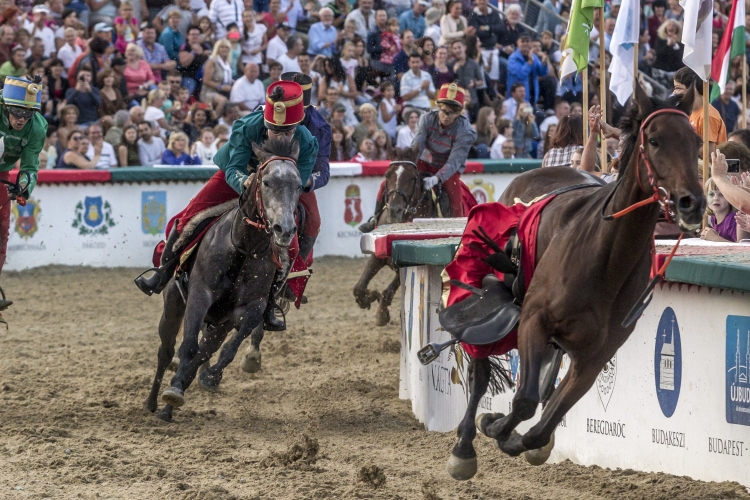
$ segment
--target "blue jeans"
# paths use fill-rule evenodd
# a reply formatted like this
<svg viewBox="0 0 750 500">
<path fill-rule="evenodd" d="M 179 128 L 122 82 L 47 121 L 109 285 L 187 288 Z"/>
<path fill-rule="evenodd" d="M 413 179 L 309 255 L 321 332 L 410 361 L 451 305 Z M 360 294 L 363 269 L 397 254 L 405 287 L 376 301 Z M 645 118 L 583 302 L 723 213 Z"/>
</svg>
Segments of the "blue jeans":
<svg viewBox="0 0 750 500">
<path fill-rule="evenodd" d="M 253 4 L 255 12 L 264 12 L 268 11 L 268 8 L 269 0 L 254 0 Z"/>
</svg>

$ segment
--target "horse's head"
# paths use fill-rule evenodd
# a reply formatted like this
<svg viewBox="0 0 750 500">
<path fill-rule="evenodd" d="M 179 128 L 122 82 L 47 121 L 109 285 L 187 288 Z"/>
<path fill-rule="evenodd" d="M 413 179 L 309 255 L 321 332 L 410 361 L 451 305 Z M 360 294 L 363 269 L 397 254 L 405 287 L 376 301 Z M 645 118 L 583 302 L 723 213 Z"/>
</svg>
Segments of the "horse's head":
<svg viewBox="0 0 750 500">
<path fill-rule="evenodd" d="M 682 229 L 687 231 L 699 227 L 704 213 L 706 200 L 698 176 L 698 152 L 701 145 L 701 139 L 695 132 L 688 119 L 692 111 L 693 101 L 692 95 L 686 95 L 677 103 L 673 97 L 666 104 L 648 97 L 639 85 L 636 85 L 637 120 L 632 120 L 630 134 L 631 147 L 628 153 L 637 157 L 637 178 L 641 188 L 649 195 L 659 192 L 667 210 L 673 211 L 677 222 Z M 635 150 L 636 144 L 639 150 Z"/>
<path fill-rule="evenodd" d="M 280 247 L 288 247 L 297 229 L 296 225 L 295 212 L 302 186 L 300 176 L 297 167 L 297 161 L 300 147 L 297 141 L 283 138 L 266 140 L 261 146 L 253 143 L 252 148 L 261 163 L 256 174 L 255 196 L 249 195 L 240 200 L 248 214 L 252 206 L 267 226 L 266 231 L 272 233 L 276 245 Z"/>
<path fill-rule="evenodd" d="M 386 173 L 385 195 L 387 223 L 394 223 L 405 222 L 407 216 L 415 211 L 422 192 L 420 175 L 416 166 L 417 148 L 395 148 L 388 151 L 391 162 Z"/>
</svg>

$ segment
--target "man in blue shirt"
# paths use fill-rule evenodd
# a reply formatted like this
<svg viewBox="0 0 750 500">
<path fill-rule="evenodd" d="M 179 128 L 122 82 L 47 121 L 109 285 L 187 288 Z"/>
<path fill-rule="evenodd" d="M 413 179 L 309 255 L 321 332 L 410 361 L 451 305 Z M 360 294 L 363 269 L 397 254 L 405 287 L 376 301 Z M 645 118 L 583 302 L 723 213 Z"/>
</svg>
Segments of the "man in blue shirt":
<svg viewBox="0 0 750 500">
<path fill-rule="evenodd" d="M 531 40 L 529 36 L 524 34 L 519 37 L 517 41 L 518 48 L 510 56 L 508 62 L 507 87 L 508 89 L 512 88 L 513 84 L 518 82 L 524 85 L 526 89 L 526 95 L 531 103 L 535 105 L 539 97 L 539 81 L 538 77 L 548 75 L 548 67 L 546 63 L 542 63 L 536 54 L 531 53 Z M 533 89 L 530 87 L 533 81 Z"/>
<path fill-rule="evenodd" d="M 431 6 L 431 0 L 419 0 L 414 3 L 413 10 L 405 11 L 399 16 L 399 29 L 402 33 L 407 29 L 411 30 L 416 39 L 423 37 L 426 27 L 426 22 L 424 16 L 425 11 Z"/>
<path fill-rule="evenodd" d="M 177 61 L 180 48 L 185 42 L 185 39 L 179 30 L 179 26 L 181 21 L 181 14 L 177 11 L 171 11 L 168 17 L 168 25 L 162 32 L 159 38 L 159 42 L 165 49 L 170 59 Z"/>
<path fill-rule="evenodd" d="M 326 7 L 320 10 L 319 14 L 321 21 L 310 26 L 308 33 L 309 40 L 308 49 L 308 53 L 313 56 L 318 55 L 329 57 L 333 55 L 337 37 L 337 31 L 333 26 L 333 12 L 330 8 Z"/>
<path fill-rule="evenodd" d="M 727 134 L 731 133 L 736 128 L 738 119 L 741 115 L 741 109 L 732 98 L 736 89 L 736 85 L 733 80 L 729 80 L 726 84 L 724 92 L 717 97 L 711 104 L 719 113 L 725 124 L 726 128 Z"/>
</svg>

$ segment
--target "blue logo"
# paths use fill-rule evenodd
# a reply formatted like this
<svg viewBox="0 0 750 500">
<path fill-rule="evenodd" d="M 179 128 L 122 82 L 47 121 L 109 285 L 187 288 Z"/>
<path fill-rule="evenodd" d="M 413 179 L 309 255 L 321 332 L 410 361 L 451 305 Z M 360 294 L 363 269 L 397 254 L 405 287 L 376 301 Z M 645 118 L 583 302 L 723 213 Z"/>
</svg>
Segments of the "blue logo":
<svg viewBox="0 0 750 500">
<path fill-rule="evenodd" d="M 727 319 L 726 326 L 726 419 L 728 423 L 750 426 L 750 381 L 748 377 L 748 368 L 750 364 L 750 317 L 744 316 L 735 316 L 729 315 Z"/>
<path fill-rule="evenodd" d="M 166 191 L 144 191 L 142 195 L 141 220 L 143 233 L 153 235 L 159 234 L 165 231 L 167 222 L 166 215 L 166 203 L 167 195 Z"/>
<path fill-rule="evenodd" d="M 86 197 L 84 201 L 84 215 L 83 219 L 86 225 L 95 228 L 101 224 L 104 220 L 103 211 L 103 200 L 101 196 L 97 197 Z"/>
<path fill-rule="evenodd" d="M 680 332 L 675 313 L 671 307 L 667 307 L 662 314 L 657 330 L 655 346 L 654 362 L 656 394 L 662 413 L 668 418 L 674 414 L 678 402 L 681 385 L 682 364 Z"/>
</svg>

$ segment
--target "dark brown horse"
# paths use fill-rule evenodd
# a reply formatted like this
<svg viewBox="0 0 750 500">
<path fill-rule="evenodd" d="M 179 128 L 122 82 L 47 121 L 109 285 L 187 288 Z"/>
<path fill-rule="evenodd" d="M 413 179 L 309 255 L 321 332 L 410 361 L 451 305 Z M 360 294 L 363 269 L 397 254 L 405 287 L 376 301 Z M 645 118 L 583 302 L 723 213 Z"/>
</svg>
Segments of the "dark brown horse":
<svg viewBox="0 0 750 500">
<path fill-rule="evenodd" d="M 378 221 L 378 225 L 409 222 L 416 218 L 436 217 L 438 212 L 431 196 L 423 196 L 422 176 L 416 166 L 417 148 L 396 148 L 390 152 L 391 162 L 385 176 L 385 191 L 386 205 Z M 376 324 L 381 327 L 390 321 L 389 307 L 400 284 L 399 275 L 390 258 L 378 258 L 373 255 L 367 261 L 363 274 L 355 286 L 353 292 L 359 307 L 369 309 L 372 302 L 379 301 L 379 306 L 376 315 Z M 368 285 L 378 272 L 387 266 L 397 272 L 394 279 L 382 293 L 368 289 Z"/>
<path fill-rule="evenodd" d="M 470 364 L 470 400 L 466 415 L 458 427 L 458 440 L 448 464 L 449 473 L 456 479 L 470 479 L 478 469 L 473 443 L 477 426 L 483 434 L 495 439 L 506 454 L 516 456 L 528 450 L 538 450 L 528 457 L 532 463 L 543 463 L 551 452 L 553 432 L 566 413 L 592 386 L 598 374 L 634 330 L 634 324 L 624 328 L 623 321 L 646 287 L 649 279 L 651 242 L 659 213 L 659 203 L 648 204 L 614 220 L 604 218 L 661 193 L 667 206 L 672 207 L 678 224 L 685 230 L 699 227 L 705 207 L 705 200 L 697 172 L 700 138 L 694 131 L 684 113 L 690 113 L 692 104 L 688 98 L 679 103 L 651 100 L 637 87 L 635 101 L 621 127 L 627 135 L 618 181 L 607 186 L 574 190 L 559 195 L 544 209 L 539 226 L 535 272 L 524 301 L 518 332 L 518 348 L 520 359 L 520 378 L 510 414 L 485 414 L 475 421 L 478 402 L 486 391 L 492 374 L 489 359 L 473 359 Z M 587 174 L 568 168 L 546 168 L 519 175 L 508 187 L 500 201 L 512 205 L 516 198 L 528 201 L 559 188 L 587 182 Z M 522 436 L 513 431 L 518 424 L 533 417 L 540 402 L 540 368 L 551 341 L 563 348 L 570 358 L 570 368 L 544 407 L 541 420 Z"/>
</svg>

